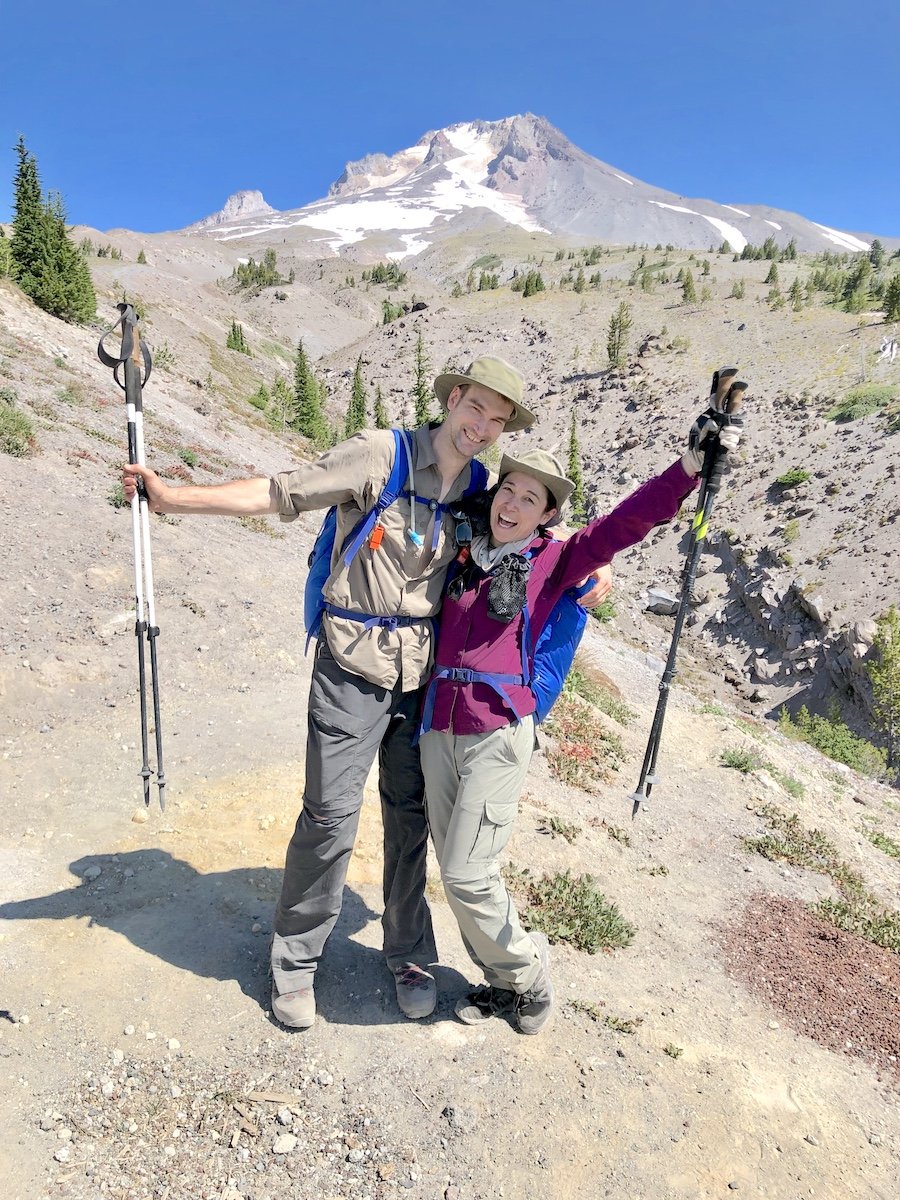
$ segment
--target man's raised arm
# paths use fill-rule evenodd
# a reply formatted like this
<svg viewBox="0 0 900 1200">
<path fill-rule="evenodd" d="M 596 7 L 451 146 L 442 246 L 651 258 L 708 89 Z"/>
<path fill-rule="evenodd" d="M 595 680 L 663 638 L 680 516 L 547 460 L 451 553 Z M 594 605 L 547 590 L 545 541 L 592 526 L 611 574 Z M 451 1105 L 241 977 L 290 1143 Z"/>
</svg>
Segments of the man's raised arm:
<svg viewBox="0 0 900 1200">
<path fill-rule="evenodd" d="M 205 486 L 189 485 L 173 487 L 164 483 L 155 472 L 148 468 L 130 463 L 123 471 L 122 481 L 126 501 L 130 502 L 136 488 L 136 478 L 143 479 L 151 511 L 158 513 L 239 516 L 278 513 L 278 508 L 271 494 L 269 478 L 255 478 Z"/>
</svg>

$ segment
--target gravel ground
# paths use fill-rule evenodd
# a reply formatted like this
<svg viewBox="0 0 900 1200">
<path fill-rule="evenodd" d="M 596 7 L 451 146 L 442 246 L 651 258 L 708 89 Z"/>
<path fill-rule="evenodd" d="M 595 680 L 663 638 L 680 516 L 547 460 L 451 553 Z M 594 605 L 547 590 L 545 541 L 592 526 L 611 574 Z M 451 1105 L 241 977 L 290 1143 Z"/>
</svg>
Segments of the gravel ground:
<svg viewBox="0 0 900 1200">
<path fill-rule="evenodd" d="M 792 1027 L 830 1050 L 864 1059 L 890 1087 L 900 1090 L 900 957 L 819 919 L 797 900 L 761 894 L 754 897 L 728 933 L 725 961 L 730 972 L 782 1015 Z"/>
</svg>

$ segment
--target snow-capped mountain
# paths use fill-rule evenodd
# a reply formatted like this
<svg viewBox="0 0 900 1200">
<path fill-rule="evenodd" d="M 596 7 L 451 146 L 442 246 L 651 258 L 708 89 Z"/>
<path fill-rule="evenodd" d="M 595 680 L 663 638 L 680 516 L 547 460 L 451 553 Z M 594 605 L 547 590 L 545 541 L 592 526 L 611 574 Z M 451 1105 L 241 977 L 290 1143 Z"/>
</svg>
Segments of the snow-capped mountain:
<svg viewBox="0 0 900 1200">
<path fill-rule="evenodd" d="M 232 196 L 223 210 L 190 228 L 219 240 L 263 238 L 295 228 L 336 251 L 376 235 L 389 245 L 388 256 L 399 259 L 419 253 L 432 243 L 487 214 L 525 230 L 621 244 L 668 244 L 700 250 L 727 241 L 736 252 L 771 237 L 783 246 L 793 237 L 800 251 L 868 249 L 867 240 L 767 206 L 734 204 L 721 201 L 688 199 L 645 183 L 583 152 L 544 119 L 528 114 L 494 122 L 472 121 L 425 134 L 415 145 L 390 156 L 378 153 L 348 164 L 325 198 L 298 209 L 278 213 L 265 204 L 260 193 L 238 193 L 238 197 L 254 197 L 252 208 Z"/>
</svg>

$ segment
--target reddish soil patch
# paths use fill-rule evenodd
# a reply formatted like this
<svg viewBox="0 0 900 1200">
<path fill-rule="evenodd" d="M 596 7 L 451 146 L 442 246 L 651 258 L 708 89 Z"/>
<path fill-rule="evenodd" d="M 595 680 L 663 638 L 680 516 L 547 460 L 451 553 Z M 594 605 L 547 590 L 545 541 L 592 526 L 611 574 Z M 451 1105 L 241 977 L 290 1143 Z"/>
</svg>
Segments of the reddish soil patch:
<svg viewBox="0 0 900 1200">
<path fill-rule="evenodd" d="M 739 921 L 726 931 L 725 956 L 728 971 L 785 1016 L 792 1027 L 831 1050 L 857 1056 L 869 1062 L 881 1077 L 891 1073 L 894 1085 L 900 1084 L 900 957 L 818 919 L 800 902 L 761 893 L 752 899 Z"/>
</svg>

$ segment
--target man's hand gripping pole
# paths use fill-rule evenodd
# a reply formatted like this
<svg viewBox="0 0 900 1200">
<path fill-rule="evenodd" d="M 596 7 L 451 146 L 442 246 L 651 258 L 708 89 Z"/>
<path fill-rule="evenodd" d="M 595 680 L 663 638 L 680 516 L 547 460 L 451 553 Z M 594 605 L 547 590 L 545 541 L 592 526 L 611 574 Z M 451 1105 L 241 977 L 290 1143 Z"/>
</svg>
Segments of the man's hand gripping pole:
<svg viewBox="0 0 900 1200">
<path fill-rule="evenodd" d="M 160 808 L 164 810 L 166 783 L 163 754 L 157 656 L 158 627 L 156 622 L 148 503 L 143 481 L 138 477 L 136 492 L 131 501 L 135 591 L 135 632 L 137 641 L 141 728 L 143 797 L 149 807 L 151 771 L 149 764 L 145 655 L 145 644 L 149 646 L 153 714 L 156 748 L 156 771 Z M 119 320 L 100 340 L 97 353 L 102 362 L 113 369 L 115 381 L 125 393 L 129 462 L 145 465 L 142 390 L 150 376 L 152 363 L 149 352 L 141 339 L 137 315 L 132 304 L 118 303 Z M 116 357 L 104 348 L 104 340 L 121 325 L 121 347 Z"/>
</svg>

